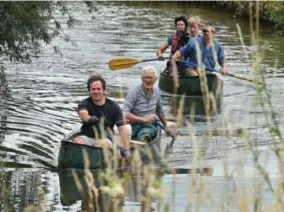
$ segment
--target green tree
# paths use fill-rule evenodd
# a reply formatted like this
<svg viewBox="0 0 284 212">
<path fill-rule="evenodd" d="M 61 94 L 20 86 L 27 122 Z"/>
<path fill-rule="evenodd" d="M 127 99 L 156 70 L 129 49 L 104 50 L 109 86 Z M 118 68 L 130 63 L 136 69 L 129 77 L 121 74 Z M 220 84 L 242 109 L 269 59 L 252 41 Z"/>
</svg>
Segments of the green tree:
<svg viewBox="0 0 284 212">
<path fill-rule="evenodd" d="M 65 24 L 70 28 L 74 26 L 77 22 L 75 18 L 72 15 L 69 8 L 74 3 L 70 2 L 48 1 L 22 1 L 14 2 L 4 1 L 6 2 L 0 2 L 0 55 L 1 59 L 10 59 L 11 61 L 24 62 L 24 63 L 31 62 L 31 57 L 36 57 L 40 50 L 41 44 L 51 44 L 51 41 L 56 37 L 60 37 L 66 41 L 70 40 L 67 34 L 65 34 L 62 26 Z M 3 66 L 0 66 L 0 90 L 2 86 L 7 87 L 7 83 Z M 86 3 L 81 5 L 88 7 L 90 14 L 95 8 L 94 2 L 84 2 Z M 57 20 L 55 15 L 60 12 L 63 16 L 67 17 L 64 22 Z M 54 46 L 55 52 L 58 52 L 58 48 Z"/>
</svg>

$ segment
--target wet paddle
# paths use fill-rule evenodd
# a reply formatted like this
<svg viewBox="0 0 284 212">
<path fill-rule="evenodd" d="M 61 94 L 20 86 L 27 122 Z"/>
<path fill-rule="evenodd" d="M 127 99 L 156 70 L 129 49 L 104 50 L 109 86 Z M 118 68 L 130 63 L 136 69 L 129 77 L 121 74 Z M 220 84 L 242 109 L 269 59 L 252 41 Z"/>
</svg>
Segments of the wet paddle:
<svg viewBox="0 0 284 212">
<path fill-rule="evenodd" d="M 111 59 L 109 62 L 109 66 L 112 71 L 116 71 L 117 70 L 130 68 L 135 65 L 139 63 L 146 62 L 155 61 L 159 60 L 158 58 L 152 59 L 146 59 L 142 60 L 133 58 L 119 58 L 115 59 Z M 167 57 L 163 59 L 170 59 Z"/>
<path fill-rule="evenodd" d="M 263 85 L 263 83 L 259 81 L 251 79 L 246 78 L 241 76 L 239 76 L 235 74 L 233 74 L 227 73 L 227 75 L 234 78 L 243 80 L 247 81 L 261 85 Z"/>
<path fill-rule="evenodd" d="M 259 81 L 252 79 L 251 79 L 241 76 L 234 74 L 227 73 L 227 76 L 233 77 L 234 78 L 243 80 L 254 83 L 261 85 L 263 85 L 263 83 Z M 195 65 L 191 63 L 190 63 L 187 61 L 179 61 L 188 65 L 193 65 L 195 68 Z M 207 68 L 205 69 L 212 72 L 216 72 L 215 68 L 214 70 L 212 69 L 207 69 Z"/>
<path fill-rule="evenodd" d="M 162 123 L 158 120 L 155 121 L 155 122 L 160 128 L 166 132 L 166 131 Z M 171 136 L 172 140 L 170 144 L 170 147 L 172 147 L 174 142 L 176 138 L 173 136 Z"/>
</svg>

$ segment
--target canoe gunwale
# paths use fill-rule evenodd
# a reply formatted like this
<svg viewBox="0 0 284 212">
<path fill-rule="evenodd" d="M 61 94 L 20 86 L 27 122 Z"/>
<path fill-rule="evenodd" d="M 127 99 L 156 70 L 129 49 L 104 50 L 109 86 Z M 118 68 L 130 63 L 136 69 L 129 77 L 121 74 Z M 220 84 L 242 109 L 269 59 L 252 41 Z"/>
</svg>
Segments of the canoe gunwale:
<svg viewBox="0 0 284 212">
<path fill-rule="evenodd" d="M 66 152 L 69 151 L 81 152 L 80 149 L 84 149 L 88 152 L 89 158 L 91 153 L 94 156 L 91 157 L 99 157 L 103 164 L 104 158 L 103 148 L 92 146 L 82 144 L 78 144 L 71 141 L 75 138 L 75 137 L 81 135 L 80 131 L 73 131 L 67 135 L 61 140 L 61 144 L 58 159 L 58 165 L 59 169 L 64 169 L 77 168 L 79 167 L 73 167 L 69 164 L 75 163 L 78 164 L 78 161 L 76 161 L 76 157 L 79 157 L 74 155 L 74 160 L 72 156 L 72 160 L 69 154 Z M 148 148 L 152 149 L 157 146 L 160 149 L 161 131 L 162 130 L 158 130 L 158 133 L 156 137 L 150 142 L 145 145 L 138 145 L 138 147 L 141 151 Z M 97 169 L 104 168 L 104 165 L 99 165 L 98 166 L 96 161 L 93 165 L 92 163 L 90 169 Z M 77 165 L 81 168 L 83 167 L 83 163 L 82 161 L 81 165 Z M 134 146 L 130 151 L 134 151 Z M 80 160 L 82 160 L 82 156 L 79 156 Z M 122 148 L 123 147 L 118 147 L 118 149 Z M 80 153 L 78 154 L 82 154 L 84 153 Z M 65 158 L 68 157 L 69 159 Z M 109 150 L 112 151 L 112 149 Z"/>
<path fill-rule="evenodd" d="M 183 95 L 192 97 L 195 96 L 202 96 L 202 94 L 199 76 L 188 76 L 178 77 L 179 83 L 179 87 L 175 89 L 174 83 L 173 76 L 171 76 L 162 72 L 160 73 L 159 82 L 159 88 L 165 92 L 172 94 L 179 95 Z M 223 79 L 216 73 L 207 73 L 206 76 L 207 80 L 207 84 L 209 91 L 213 92 L 214 94 L 219 96 L 222 95 L 223 91 Z"/>
</svg>

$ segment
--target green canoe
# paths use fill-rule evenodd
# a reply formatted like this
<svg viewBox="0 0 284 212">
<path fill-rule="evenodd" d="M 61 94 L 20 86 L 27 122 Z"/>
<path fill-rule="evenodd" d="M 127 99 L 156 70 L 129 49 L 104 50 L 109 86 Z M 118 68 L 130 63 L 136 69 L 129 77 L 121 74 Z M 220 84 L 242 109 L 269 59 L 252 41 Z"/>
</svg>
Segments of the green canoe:
<svg viewBox="0 0 284 212">
<path fill-rule="evenodd" d="M 73 204 L 77 201 L 82 199 L 82 197 L 87 195 L 88 193 L 88 187 L 86 183 L 84 170 L 82 169 L 73 169 L 77 175 L 78 176 L 77 180 L 78 179 L 82 187 L 82 194 L 78 189 L 76 183 L 71 172 L 71 170 L 62 170 L 58 172 L 59 179 L 60 185 L 60 199 L 63 206 L 69 206 Z M 90 171 L 92 172 L 88 172 L 91 174 L 94 181 L 94 185 L 98 188 L 100 185 L 101 187 L 100 171 Z"/>
<path fill-rule="evenodd" d="M 199 76 L 187 77 L 179 77 L 179 88 L 175 90 L 174 86 L 174 82 L 172 77 L 164 73 L 160 73 L 159 84 L 159 88 L 166 92 L 174 94 L 178 94 L 180 95 L 184 94 L 187 96 L 200 96 L 202 95 Z M 223 80 L 216 74 L 208 74 L 206 75 L 207 79 L 207 84 L 209 91 L 210 91 L 217 95 L 222 95 L 223 87 Z"/>
<path fill-rule="evenodd" d="M 83 149 L 86 150 L 90 164 L 89 169 L 101 169 L 105 168 L 105 164 L 104 153 L 103 149 L 97 147 L 74 143 L 73 141 L 76 137 L 81 135 L 79 131 L 76 131 L 69 134 L 62 139 L 58 159 L 58 169 L 66 169 L 73 168 L 82 169 L 84 168 L 84 164 Z M 149 148 L 150 150 L 150 154 L 156 156 L 158 151 L 160 151 L 161 130 L 159 128 L 158 134 L 153 140 L 144 145 L 139 148 L 141 160 L 145 161 L 149 160 Z M 130 151 L 134 151 L 134 147 L 132 147 Z M 153 159 L 155 160 L 161 159 L 157 157 Z M 110 149 L 110 155 L 112 152 Z"/>
<path fill-rule="evenodd" d="M 178 77 L 179 82 L 179 86 L 176 90 L 174 87 L 174 81 L 172 77 L 164 73 L 160 73 L 159 82 L 159 88 L 164 91 L 171 94 L 177 98 L 176 103 L 178 103 L 181 98 L 181 95 L 184 95 L 185 100 L 184 104 L 186 113 L 187 113 L 191 110 L 192 106 L 195 106 L 195 114 L 204 114 L 205 112 L 204 99 L 202 95 L 201 86 L 199 76 L 189 77 Z M 210 94 L 214 94 L 210 96 L 214 97 L 214 101 L 211 99 L 210 104 L 210 108 L 213 109 L 213 103 L 216 102 L 216 107 L 218 110 L 221 108 L 223 95 L 223 80 L 216 74 L 208 74 L 206 75 L 208 90 Z"/>
</svg>

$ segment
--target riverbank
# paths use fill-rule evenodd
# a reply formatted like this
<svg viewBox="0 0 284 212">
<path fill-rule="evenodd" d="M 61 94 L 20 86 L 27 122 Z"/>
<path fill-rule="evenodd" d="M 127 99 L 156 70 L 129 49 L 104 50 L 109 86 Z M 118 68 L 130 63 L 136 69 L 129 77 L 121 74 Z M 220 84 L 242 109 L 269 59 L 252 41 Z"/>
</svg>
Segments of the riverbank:
<svg viewBox="0 0 284 212">
<path fill-rule="evenodd" d="M 208 7 L 215 10 L 224 11 L 231 13 L 234 18 L 249 18 L 251 13 L 253 18 L 259 17 L 260 21 L 265 22 L 271 24 L 271 29 L 276 33 L 282 35 L 284 32 L 284 15 L 282 11 L 284 10 L 284 4 L 280 1 L 261 1 L 257 2 L 243 1 L 192 1 L 180 2 L 176 1 L 172 2 L 165 2 L 155 1 L 153 2 L 147 2 L 147 5 L 145 5 L 145 2 L 123 2 L 127 5 L 138 6 L 142 6 L 152 7 L 157 5 L 161 8 L 170 9 L 171 5 L 173 9 L 182 5 L 186 8 L 195 8 L 201 7 L 203 8 Z M 259 9 L 257 14 L 256 10 L 257 6 Z"/>
<path fill-rule="evenodd" d="M 209 3 L 216 8 L 223 9 L 224 9 L 233 13 L 237 17 L 243 16 L 248 17 L 249 17 L 251 13 L 255 19 L 258 16 L 260 20 L 267 21 L 273 24 L 272 26 L 277 33 L 279 33 L 283 34 L 284 32 L 284 15 L 282 11 L 284 10 L 284 5 L 282 1 L 261 1 L 257 2 L 243 1 L 213 1 L 211 2 L 203 2 L 205 3 Z M 257 15 L 256 8 L 260 8 L 259 9 L 258 11 L 259 15 Z"/>
</svg>

